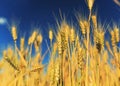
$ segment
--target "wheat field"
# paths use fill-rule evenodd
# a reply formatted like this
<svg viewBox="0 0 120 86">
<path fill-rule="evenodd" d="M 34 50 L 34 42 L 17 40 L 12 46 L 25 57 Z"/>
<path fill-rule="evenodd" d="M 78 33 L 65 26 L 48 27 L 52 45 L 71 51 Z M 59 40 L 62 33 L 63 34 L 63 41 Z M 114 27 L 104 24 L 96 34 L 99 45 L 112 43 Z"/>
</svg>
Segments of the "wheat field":
<svg viewBox="0 0 120 86">
<path fill-rule="evenodd" d="M 40 32 L 36 30 L 35 29 L 29 37 L 29 39 L 25 39 L 24 37 L 18 38 L 18 35 L 17 28 L 14 24 L 11 28 L 11 34 L 13 38 L 14 44 L 14 48 L 8 47 L 9 48 L 5 50 L 1 53 L 3 53 L 2 58 L 0 61 L 0 86 L 119 86 L 120 84 L 120 53 L 118 44 L 120 41 L 120 33 L 119 28 L 117 24 L 112 27 L 108 26 L 107 31 L 98 21 L 97 15 L 96 15 L 92 13 L 92 9 L 94 4 L 94 0 L 86 0 L 86 3 L 88 7 L 89 12 L 89 16 L 85 18 L 78 15 L 77 19 L 78 21 L 79 31 L 72 25 L 68 24 L 66 20 L 62 20 L 58 25 L 57 28 L 57 32 L 54 31 L 54 29 L 50 29 L 48 32 L 50 43 L 50 45 L 48 45 L 48 48 L 45 53 L 42 53 L 42 42 L 44 38 Z M 47 64 L 43 64 L 43 62 L 44 58 L 47 53 L 49 53 L 49 61 Z M 105 39 L 105 34 L 109 34 L 108 33 L 110 34 L 109 38 L 110 40 Z M 18 40 L 20 40 L 20 45 L 17 45 Z M 32 55 L 33 50 L 35 50 L 35 55 Z M 28 40 L 27 45 L 26 47 L 25 43 L 26 40 Z"/>
</svg>

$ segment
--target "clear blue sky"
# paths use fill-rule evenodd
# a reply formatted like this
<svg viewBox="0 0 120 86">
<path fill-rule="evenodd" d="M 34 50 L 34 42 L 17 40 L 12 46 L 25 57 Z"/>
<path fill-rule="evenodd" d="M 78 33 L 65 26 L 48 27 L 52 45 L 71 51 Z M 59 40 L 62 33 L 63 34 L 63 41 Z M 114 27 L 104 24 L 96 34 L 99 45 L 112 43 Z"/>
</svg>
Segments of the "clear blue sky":
<svg viewBox="0 0 120 86">
<path fill-rule="evenodd" d="M 0 17 L 3 17 L 7 19 L 8 23 L 11 23 L 12 20 L 19 22 L 19 26 L 18 24 L 19 30 L 19 35 L 25 35 L 22 33 L 26 33 L 27 34 L 26 36 L 30 35 L 31 32 L 33 27 L 40 27 L 40 30 L 45 38 L 47 38 L 48 34 L 48 28 L 49 26 L 53 26 L 54 27 L 56 23 L 55 20 L 54 13 L 59 19 L 59 9 L 62 10 L 60 11 L 66 15 L 66 19 L 69 19 L 75 21 L 75 12 L 80 10 L 85 11 L 87 10 L 87 7 L 84 1 L 86 0 L 0 0 Z M 111 20 L 118 22 L 120 17 L 120 7 L 116 5 L 113 1 L 114 0 L 95 0 L 94 8 L 96 8 L 96 9 L 98 13 L 97 13 L 101 21 L 105 21 L 107 20 L 109 22 Z M 8 44 L 13 44 L 13 41 L 11 35 L 6 26 L 7 25 L 0 25 L 0 51 L 8 46 Z M 45 50 L 46 48 L 45 41 L 42 42 L 44 42 L 43 49 Z"/>
</svg>

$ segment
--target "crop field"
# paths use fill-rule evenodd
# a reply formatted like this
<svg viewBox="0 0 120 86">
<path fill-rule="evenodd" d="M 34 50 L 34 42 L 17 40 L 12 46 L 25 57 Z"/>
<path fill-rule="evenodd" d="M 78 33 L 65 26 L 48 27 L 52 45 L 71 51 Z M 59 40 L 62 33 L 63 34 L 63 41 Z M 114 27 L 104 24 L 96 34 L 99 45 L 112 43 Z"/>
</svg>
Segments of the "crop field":
<svg viewBox="0 0 120 86">
<path fill-rule="evenodd" d="M 92 12 L 93 7 L 94 3 L 94 0 L 86 0 L 86 5 L 88 8 L 89 12 L 88 16 L 81 16 L 82 13 L 76 15 L 76 17 L 78 21 L 77 25 L 80 27 L 76 28 L 73 23 L 73 25 L 69 24 L 66 19 L 62 19 L 59 24 L 57 21 L 57 32 L 53 29 L 49 29 L 48 33 L 49 37 L 50 45 L 47 46 L 47 48 L 44 53 L 41 52 L 43 48 L 42 43 L 44 38 L 41 32 L 40 34 L 38 30 L 33 30 L 32 34 L 31 34 L 27 40 L 24 36 L 20 38 L 17 36 L 21 34 L 18 33 L 17 27 L 16 25 L 12 25 L 11 30 L 11 34 L 14 42 L 13 46 L 15 46 L 13 48 L 9 47 L 5 50 L 2 51 L 2 58 L 0 61 L 0 86 L 120 86 L 120 51 L 119 47 L 120 39 L 120 33 L 118 25 L 116 24 L 115 23 L 113 27 L 108 24 L 108 28 L 98 22 L 99 21 L 97 15 Z M 48 53 L 49 53 L 49 59 L 48 63 L 43 64 L 43 61 Z M 105 37 L 106 34 L 110 34 L 108 38 Z M 20 41 L 19 45 L 17 44 L 18 40 L 20 40 Z M 32 53 L 34 50 L 35 54 L 33 56 Z M 27 45 L 26 46 L 25 41 L 27 41 Z"/>
</svg>

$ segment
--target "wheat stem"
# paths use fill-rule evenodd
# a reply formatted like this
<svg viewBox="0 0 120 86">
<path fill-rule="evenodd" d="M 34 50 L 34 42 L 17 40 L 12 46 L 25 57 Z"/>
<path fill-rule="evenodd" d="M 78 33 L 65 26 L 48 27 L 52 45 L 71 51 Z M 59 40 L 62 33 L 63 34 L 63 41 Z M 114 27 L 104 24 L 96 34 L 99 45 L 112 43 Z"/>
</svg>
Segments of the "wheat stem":
<svg viewBox="0 0 120 86">
<path fill-rule="evenodd" d="M 86 66 L 86 86 L 88 86 L 88 67 L 89 55 L 89 41 L 90 37 L 89 39 L 90 31 L 90 21 L 91 15 L 91 11 L 90 9 L 89 19 L 88 17 L 88 22 L 87 35 L 87 53 Z"/>
</svg>

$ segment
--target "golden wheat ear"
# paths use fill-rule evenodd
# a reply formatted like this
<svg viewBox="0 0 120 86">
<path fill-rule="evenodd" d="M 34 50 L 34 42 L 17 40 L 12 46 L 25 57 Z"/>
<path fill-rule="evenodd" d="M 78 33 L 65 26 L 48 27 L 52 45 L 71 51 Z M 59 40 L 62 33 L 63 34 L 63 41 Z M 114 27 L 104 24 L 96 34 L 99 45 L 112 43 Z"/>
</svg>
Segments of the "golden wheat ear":
<svg viewBox="0 0 120 86">
<path fill-rule="evenodd" d="M 37 53 L 41 52 L 40 49 L 41 44 L 43 39 L 41 34 L 38 34 L 35 41 L 34 40 L 34 45 L 36 52 Z"/>
<path fill-rule="evenodd" d="M 115 40 L 117 44 L 119 41 L 119 32 L 120 34 L 119 29 L 120 28 L 114 27 L 114 30 Z"/>
<path fill-rule="evenodd" d="M 23 52 L 24 52 L 24 46 L 25 40 L 26 39 L 22 38 L 20 40 L 20 51 Z"/>
<path fill-rule="evenodd" d="M 36 39 L 38 45 L 39 47 L 42 42 L 43 40 L 42 34 L 38 34 L 37 38 Z"/>
<path fill-rule="evenodd" d="M 88 6 L 89 10 L 92 10 L 93 5 L 95 0 L 85 0 Z"/>
<path fill-rule="evenodd" d="M 49 30 L 49 38 L 52 42 L 53 38 L 53 31 L 51 30 Z"/>
<path fill-rule="evenodd" d="M 20 71 L 18 67 L 16 66 L 15 65 L 9 58 L 5 58 L 5 59 L 10 65 L 10 66 L 14 68 L 15 70 Z"/>
<path fill-rule="evenodd" d="M 12 34 L 13 40 L 16 41 L 17 39 L 17 31 L 16 26 L 12 26 L 11 32 Z"/>
<path fill-rule="evenodd" d="M 38 31 L 33 31 L 32 35 L 31 36 L 31 41 L 30 39 L 31 42 L 29 43 L 33 44 L 36 38 L 38 33 L 36 32 Z"/>
<path fill-rule="evenodd" d="M 92 18 L 91 16 L 94 28 L 95 29 L 97 29 L 97 16 L 96 15 L 92 15 Z"/>
</svg>

